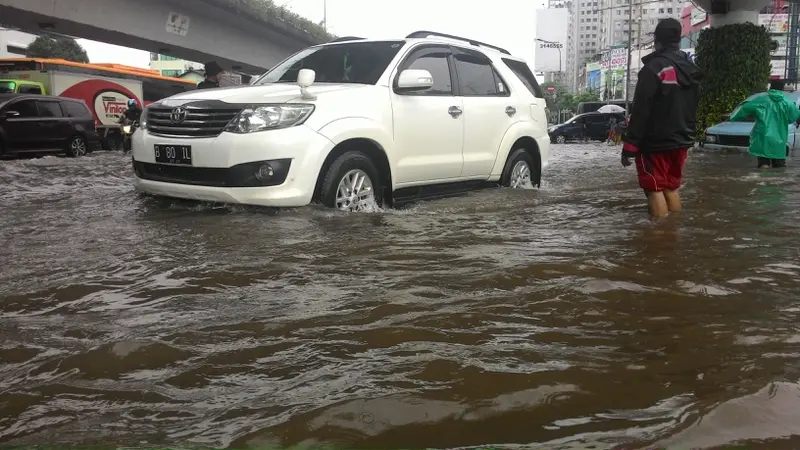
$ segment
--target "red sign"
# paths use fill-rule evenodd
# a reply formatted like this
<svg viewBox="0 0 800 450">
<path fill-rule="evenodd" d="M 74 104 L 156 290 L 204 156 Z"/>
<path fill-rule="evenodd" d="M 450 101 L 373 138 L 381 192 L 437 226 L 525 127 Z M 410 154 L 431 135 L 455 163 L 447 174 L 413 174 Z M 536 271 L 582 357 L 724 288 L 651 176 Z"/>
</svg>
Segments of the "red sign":
<svg viewBox="0 0 800 450">
<path fill-rule="evenodd" d="M 557 89 L 553 86 L 548 86 L 547 89 L 547 91 L 551 93 L 555 91 Z"/>
</svg>

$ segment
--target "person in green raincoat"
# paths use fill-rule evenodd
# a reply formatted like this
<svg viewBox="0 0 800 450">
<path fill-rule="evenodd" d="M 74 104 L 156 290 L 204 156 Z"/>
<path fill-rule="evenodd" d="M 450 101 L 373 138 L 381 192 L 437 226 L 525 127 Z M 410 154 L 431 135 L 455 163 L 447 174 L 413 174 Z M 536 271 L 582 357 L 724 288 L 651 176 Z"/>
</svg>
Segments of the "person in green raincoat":
<svg viewBox="0 0 800 450">
<path fill-rule="evenodd" d="M 800 124 L 800 110 L 796 104 L 788 99 L 783 92 L 784 84 L 781 80 L 773 80 L 766 95 L 760 95 L 740 105 L 733 113 L 729 120 L 734 121 L 752 117 L 756 120 L 750 136 L 749 154 L 758 157 L 758 168 L 785 167 L 787 155 L 788 125 L 792 123 Z"/>
</svg>

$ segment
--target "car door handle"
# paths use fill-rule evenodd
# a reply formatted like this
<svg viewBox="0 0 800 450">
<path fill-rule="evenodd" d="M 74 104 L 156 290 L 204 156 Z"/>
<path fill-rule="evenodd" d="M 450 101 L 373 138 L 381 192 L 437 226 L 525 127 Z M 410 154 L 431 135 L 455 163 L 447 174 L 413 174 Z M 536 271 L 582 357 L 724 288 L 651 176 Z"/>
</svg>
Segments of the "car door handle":
<svg viewBox="0 0 800 450">
<path fill-rule="evenodd" d="M 448 113 L 454 118 L 458 117 L 463 113 L 462 109 L 456 106 L 452 106 L 448 109 Z"/>
<path fill-rule="evenodd" d="M 505 113 L 510 117 L 516 114 L 516 110 L 514 107 L 510 106 L 509 106 L 505 109 Z"/>
</svg>

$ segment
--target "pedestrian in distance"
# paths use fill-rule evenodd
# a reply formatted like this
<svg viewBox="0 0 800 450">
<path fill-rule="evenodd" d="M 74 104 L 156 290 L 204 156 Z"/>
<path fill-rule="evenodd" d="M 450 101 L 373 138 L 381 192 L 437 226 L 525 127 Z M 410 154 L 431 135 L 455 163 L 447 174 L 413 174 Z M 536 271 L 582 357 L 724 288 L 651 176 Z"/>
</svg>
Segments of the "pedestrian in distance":
<svg viewBox="0 0 800 450">
<path fill-rule="evenodd" d="M 205 64 L 204 66 L 205 76 L 205 80 L 199 83 L 197 86 L 198 89 L 208 89 L 219 88 L 219 76 L 223 73 L 223 69 L 216 62 L 212 61 Z"/>
<path fill-rule="evenodd" d="M 607 140 L 607 144 L 616 144 L 617 138 L 616 132 L 617 130 L 617 121 L 616 117 L 611 116 L 609 123 L 609 128 Z"/>
<path fill-rule="evenodd" d="M 768 92 L 742 104 L 733 112 L 729 120 L 736 121 L 748 118 L 756 118 L 750 137 L 749 153 L 757 158 L 757 167 L 762 168 L 771 168 L 785 167 L 788 154 L 788 125 L 794 122 L 796 126 L 800 123 L 800 110 L 796 104 L 788 99 L 783 92 L 785 85 L 783 81 L 777 80 L 772 80 Z"/>
<path fill-rule="evenodd" d="M 681 22 L 670 17 L 659 22 L 655 29 L 654 42 L 655 51 L 642 58 L 643 67 L 639 71 L 630 118 L 623 141 L 621 160 L 623 166 L 630 166 L 635 161 L 639 185 L 644 190 L 648 203 L 648 211 L 652 217 L 662 217 L 681 210 L 681 203 L 678 191 L 682 183 L 683 169 L 689 150 L 694 144 L 696 128 L 696 115 L 699 97 L 699 84 L 703 74 L 700 70 L 679 47 L 681 36 Z"/>
</svg>

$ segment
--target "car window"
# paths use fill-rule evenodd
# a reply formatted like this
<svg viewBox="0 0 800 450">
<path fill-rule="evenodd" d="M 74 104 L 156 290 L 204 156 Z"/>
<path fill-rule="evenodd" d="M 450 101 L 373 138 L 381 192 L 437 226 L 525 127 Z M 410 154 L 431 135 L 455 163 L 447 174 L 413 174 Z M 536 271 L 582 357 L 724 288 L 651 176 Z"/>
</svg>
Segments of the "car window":
<svg viewBox="0 0 800 450">
<path fill-rule="evenodd" d="M 14 92 L 16 85 L 14 82 L 10 81 L 0 81 L 0 93 L 14 93 Z"/>
<path fill-rule="evenodd" d="M 91 113 L 86 106 L 82 103 L 71 101 L 65 101 L 60 103 L 61 104 L 68 117 L 85 118 L 91 118 Z"/>
<path fill-rule="evenodd" d="M 258 79 L 254 84 L 259 85 L 269 83 L 296 83 L 300 69 L 313 69 L 316 74 L 315 81 L 321 83 L 344 83 L 375 84 L 405 43 L 401 41 L 356 42 L 312 47 L 299 52 L 278 65 Z"/>
<path fill-rule="evenodd" d="M 508 90 L 502 80 L 492 67 L 488 58 L 459 53 L 455 55 L 456 64 L 456 68 L 458 75 L 459 89 L 461 96 L 504 96 L 508 95 Z"/>
<path fill-rule="evenodd" d="M 39 86 L 35 85 L 22 85 L 18 88 L 19 93 L 30 94 L 42 94 L 41 88 Z"/>
<path fill-rule="evenodd" d="M 35 102 L 32 100 L 22 100 L 24 101 L 19 101 L 12 104 L 8 107 L 8 111 L 15 111 L 19 113 L 19 117 L 24 118 L 29 118 L 38 117 L 38 113 Z"/>
<path fill-rule="evenodd" d="M 430 72 L 433 78 L 433 85 L 430 89 L 414 94 L 421 95 L 453 95 L 452 84 L 448 60 L 450 53 L 449 49 L 442 48 L 438 49 L 425 48 L 419 50 L 410 56 L 409 60 L 410 64 L 406 64 L 405 70 L 415 69 L 420 70 L 426 70 Z"/>
<path fill-rule="evenodd" d="M 63 114 L 58 102 L 52 101 L 37 101 L 36 103 L 38 108 L 40 117 L 63 117 Z"/>
<path fill-rule="evenodd" d="M 544 98 L 544 93 L 530 69 L 528 65 L 524 62 L 504 58 L 503 61 L 509 69 L 511 69 L 517 77 L 536 98 Z"/>
</svg>

